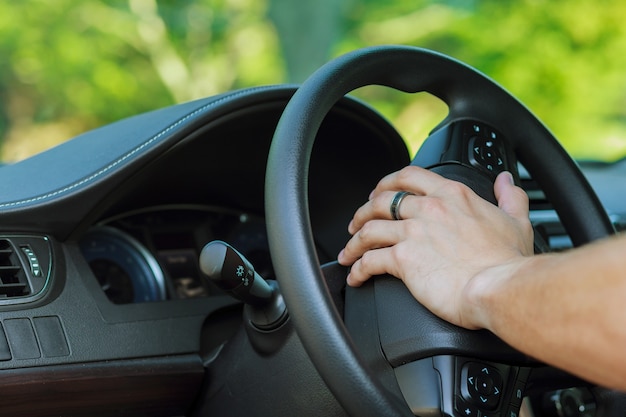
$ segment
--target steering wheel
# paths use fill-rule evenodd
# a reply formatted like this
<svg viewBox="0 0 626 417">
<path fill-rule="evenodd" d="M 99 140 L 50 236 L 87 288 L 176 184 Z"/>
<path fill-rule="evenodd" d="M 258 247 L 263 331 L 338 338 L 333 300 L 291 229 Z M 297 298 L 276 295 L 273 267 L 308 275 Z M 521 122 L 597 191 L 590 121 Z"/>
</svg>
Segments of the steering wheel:
<svg viewBox="0 0 626 417">
<path fill-rule="evenodd" d="M 407 46 L 380 46 L 358 50 L 331 61 L 319 69 L 299 88 L 286 107 L 274 135 L 266 171 L 266 210 L 270 248 L 280 287 L 297 332 L 309 356 L 325 382 L 350 416 L 412 416 L 412 412 L 397 394 L 397 388 L 383 382 L 380 371 L 360 351 L 333 303 L 317 257 L 308 212 L 307 184 L 309 160 L 316 134 L 326 114 L 339 99 L 354 89 L 369 85 L 383 85 L 407 92 L 427 92 L 443 100 L 449 106 L 449 114 L 441 125 L 448 141 L 460 144 L 455 153 L 431 166 L 441 174 L 467 183 L 479 192 L 493 176 L 483 160 L 472 154 L 481 135 L 472 134 L 471 130 L 486 130 L 499 138 L 500 154 L 505 160 L 507 168 L 516 172 L 515 156 L 540 185 L 556 210 L 576 246 L 614 233 L 613 226 L 594 192 L 576 165 L 545 126 L 523 105 L 495 82 L 471 67 L 439 53 Z M 404 317 L 414 317 L 415 326 L 404 324 L 391 330 L 382 325 L 374 331 L 383 351 L 379 356 L 388 363 L 386 367 L 396 369 L 407 363 L 419 363 L 422 375 L 433 375 L 444 391 L 434 394 L 444 401 L 437 405 L 447 412 L 465 415 L 487 397 L 490 412 L 504 416 L 511 395 L 513 388 L 508 385 L 520 383 L 524 369 L 515 365 L 525 358 L 486 331 L 468 331 L 444 323 L 428 312 L 402 290 L 395 279 L 379 279 L 372 285 L 353 290 L 357 295 L 375 292 L 367 309 L 377 309 L 378 323 L 394 322 L 385 318 L 396 313 L 387 306 L 402 305 Z M 496 372 L 496 377 L 487 382 L 501 385 L 495 407 L 491 391 L 482 396 L 471 383 L 473 372 L 482 372 Z M 411 333 L 398 353 L 395 335 L 404 331 Z M 436 373 L 424 371 L 423 358 L 427 358 L 429 368 L 436 367 Z M 400 302 L 381 300 L 383 295 L 403 298 Z M 416 389 L 428 385 L 429 381 L 424 379 Z"/>
</svg>

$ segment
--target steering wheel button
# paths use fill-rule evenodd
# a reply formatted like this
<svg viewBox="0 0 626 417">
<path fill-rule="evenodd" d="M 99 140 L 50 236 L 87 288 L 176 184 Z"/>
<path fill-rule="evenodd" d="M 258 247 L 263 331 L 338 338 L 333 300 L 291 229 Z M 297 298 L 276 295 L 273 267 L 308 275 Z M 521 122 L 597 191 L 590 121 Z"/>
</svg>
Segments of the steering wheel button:
<svg viewBox="0 0 626 417">
<path fill-rule="evenodd" d="M 463 417 L 480 417 L 480 412 L 478 408 L 474 405 L 466 401 L 460 397 L 456 397 L 455 408 L 458 416 Z"/>
<path fill-rule="evenodd" d="M 520 411 L 518 407 L 511 406 L 506 410 L 506 414 L 504 414 L 504 417 L 519 417 L 519 411 Z"/>
<path fill-rule="evenodd" d="M 464 365 L 462 372 L 462 380 L 466 386 L 460 388 L 464 398 L 477 406 L 481 410 L 494 411 L 498 406 L 502 397 L 503 381 L 500 372 L 494 367 L 476 362 L 471 362 Z"/>
<path fill-rule="evenodd" d="M 506 169 L 501 147 L 494 134 L 490 134 L 491 138 L 489 138 L 482 136 L 474 136 L 470 138 L 469 145 L 469 160 L 472 165 L 488 171 L 491 173 L 496 174 Z M 485 133 L 483 128 L 479 133 Z"/>
<path fill-rule="evenodd" d="M 497 408 L 499 401 L 499 396 L 491 395 L 480 395 L 475 401 L 479 406 L 480 408 L 488 410 L 494 410 Z"/>
<path fill-rule="evenodd" d="M 491 395 L 495 393 L 494 388 L 494 383 L 492 378 L 487 376 L 479 375 L 475 380 L 475 387 L 477 392 L 482 395 Z"/>
<path fill-rule="evenodd" d="M 514 385 L 510 401 L 512 407 L 520 407 L 524 396 L 525 385 L 526 385 L 524 381 L 518 380 L 517 380 Z"/>
</svg>

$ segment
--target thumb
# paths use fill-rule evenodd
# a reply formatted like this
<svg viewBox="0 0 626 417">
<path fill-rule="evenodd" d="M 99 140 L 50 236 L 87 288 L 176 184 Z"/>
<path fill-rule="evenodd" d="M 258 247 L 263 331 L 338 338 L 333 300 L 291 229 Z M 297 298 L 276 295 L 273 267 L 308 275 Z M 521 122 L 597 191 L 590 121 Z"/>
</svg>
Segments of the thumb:
<svg viewBox="0 0 626 417">
<path fill-rule="evenodd" d="M 494 192 L 500 208 L 509 215 L 515 218 L 528 218 L 528 214 L 529 210 L 528 205 L 528 197 L 524 190 L 519 187 L 515 186 L 512 175 L 508 172 L 503 172 L 498 175 L 494 184 Z"/>
</svg>

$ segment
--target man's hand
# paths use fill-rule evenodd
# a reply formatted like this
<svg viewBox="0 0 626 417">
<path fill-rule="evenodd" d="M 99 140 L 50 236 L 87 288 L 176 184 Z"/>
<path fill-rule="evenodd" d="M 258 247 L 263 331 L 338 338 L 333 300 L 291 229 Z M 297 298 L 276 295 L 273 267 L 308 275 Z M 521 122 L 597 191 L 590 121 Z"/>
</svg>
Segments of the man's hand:
<svg viewBox="0 0 626 417">
<path fill-rule="evenodd" d="M 402 279 L 415 298 L 437 315 L 455 324 L 471 329 L 485 327 L 481 315 L 468 300 L 474 278 L 493 267 L 503 268 L 510 264 L 513 269 L 516 260 L 533 254 L 533 230 L 528 218 L 528 198 L 523 190 L 515 186 L 509 173 L 500 173 L 493 187 L 499 207 L 490 204 L 464 185 L 418 167 L 411 166 L 389 175 L 381 180 L 370 196 L 370 200 L 357 210 L 348 228 L 352 237 L 338 257 L 340 264 L 352 266 L 347 283 L 352 286 L 359 286 L 372 276 L 387 273 Z M 393 220 L 390 210 L 391 201 L 398 191 L 408 191 L 414 194 L 405 196 L 397 210 L 402 220 Z"/>
<path fill-rule="evenodd" d="M 533 256 L 532 228 L 528 219 L 528 200 L 523 190 L 513 185 L 509 173 L 499 174 L 494 186 L 499 208 L 485 201 L 463 185 L 417 167 L 409 167 L 383 178 L 365 204 L 357 210 L 349 227 L 352 237 L 338 257 L 340 263 L 352 266 L 348 279 L 348 285 L 358 286 L 374 275 L 388 273 L 402 279 L 417 300 L 441 318 L 470 329 L 486 328 L 515 348 L 539 360 L 601 385 L 626 391 L 626 358 L 623 353 L 626 342 L 626 311 L 623 300 L 626 289 L 626 235 L 606 239 L 564 252 Z M 390 205 L 398 191 L 408 191 L 415 194 L 405 196 L 396 212 L 400 220 L 392 220 Z"/>
</svg>

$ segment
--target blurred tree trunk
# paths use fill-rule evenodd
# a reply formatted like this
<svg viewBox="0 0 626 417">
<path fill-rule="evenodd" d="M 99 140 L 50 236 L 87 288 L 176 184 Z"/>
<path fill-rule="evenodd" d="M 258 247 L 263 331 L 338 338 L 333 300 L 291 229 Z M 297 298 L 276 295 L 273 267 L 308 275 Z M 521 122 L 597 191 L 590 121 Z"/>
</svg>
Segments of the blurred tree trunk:
<svg viewBox="0 0 626 417">
<path fill-rule="evenodd" d="M 343 20 L 344 0 L 270 0 L 269 16 L 277 30 L 283 53 L 288 74 L 288 82 L 299 83 L 303 81 L 320 66 L 329 60 L 331 53 L 331 48 L 341 34 Z"/>
</svg>

